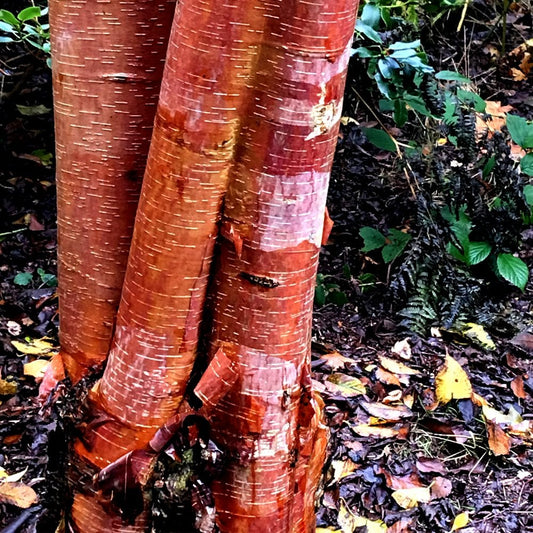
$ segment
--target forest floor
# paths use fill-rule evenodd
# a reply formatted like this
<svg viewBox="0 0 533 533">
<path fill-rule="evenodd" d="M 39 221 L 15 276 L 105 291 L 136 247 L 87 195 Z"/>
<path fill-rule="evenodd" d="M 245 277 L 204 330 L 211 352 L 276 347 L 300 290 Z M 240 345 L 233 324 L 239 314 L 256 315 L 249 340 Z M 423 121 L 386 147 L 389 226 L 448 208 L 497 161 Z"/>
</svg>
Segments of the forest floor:
<svg viewBox="0 0 533 533">
<path fill-rule="evenodd" d="M 390 267 L 379 263 L 374 255 L 362 253 L 361 226 L 379 226 L 385 213 L 393 212 L 400 226 L 412 216 L 413 204 L 410 187 L 395 154 L 378 150 L 361 135 L 361 125 L 371 125 L 375 117 L 350 91 L 354 83 L 362 94 L 361 77 L 352 76 L 347 88 L 347 112 L 355 121 L 342 127 L 328 200 L 329 212 L 335 224 L 321 259 L 320 271 L 332 291 L 343 293 L 346 304 L 327 303 L 315 308 L 312 361 L 315 383 L 324 398 L 331 438 L 319 496 L 317 519 L 320 531 L 416 532 L 517 533 L 533 531 L 533 361 L 532 282 L 522 291 L 505 290 L 501 297 L 507 311 L 521 315 L 519 331 L 491 330 L 489 340 L 478 335 L 464 336 L 435 324 L 427 336 L 418 336 L 404 329 L 388 289 Z M 63 441 L 64 424 L 54 411 L 42 412 L 36 398 L 40 374 L 57 347 L 56 238 L 53 126 L 50 72 L 42 59 L 15 45 L 0 50 L 1 99 L 0 234 L 0 524 L 1 532 L 55 531 L 65 499 Z M 475 14 L 467 17 L 461 33 L 447 32 L 445 22 L 432 28 L 423 43 L 433 65 L 441 69 L 453 66 L 474 79 L 483 73 L 482 97 L 515 107 L 524 118 L 533 118 L 531 78 L 518 81 L 507 75 L 509 55 L 494 58 L 500 32 L 476 25 Z M 532 14 L 508 14 L 507 50 L 511 50 L 525 41 Z M 531 269 L 533 265 L 533 230 L 524 229 L 521 256 Z M 445 403 L 446 394 L 462 398 Z"/>
</svg>

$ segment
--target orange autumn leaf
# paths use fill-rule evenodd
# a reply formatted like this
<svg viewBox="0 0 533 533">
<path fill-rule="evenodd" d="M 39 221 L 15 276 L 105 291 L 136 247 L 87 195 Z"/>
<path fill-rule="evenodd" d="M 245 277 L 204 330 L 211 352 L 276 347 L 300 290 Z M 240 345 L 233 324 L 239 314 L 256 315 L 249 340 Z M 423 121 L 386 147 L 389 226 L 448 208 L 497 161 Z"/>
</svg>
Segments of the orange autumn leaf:
<svg viewBox="0 0 533 533">
<path fill-rule="evenodd" d="M 26 509 L 38 502 L 38 497 L 34 489 L 23 483 L 17 482 L 0 482 L 0 502 L 5 503 Z"/>
<path fill-rule="evenodd" d="M 510 385 L 511 388 L 513 392 L 517 398 L 525 399 L 526 397 L 526 393 L 524 389 L 524 385 L 522 376 L 516 376 L 512 381 Z"/>
<path fill-rule="evenodd" d="M 499 425 L 491 420 L 486 420 L 487 433 L 488 439 L 488 443 L 491 450 L 496 456 L 504 455 L 508 455 L 510 453 L 511 445 L 511 439 L 504 431 Z"/>
<path fill-rule="evenodd" d="M 338 370 L 338 369 L 343 367 L 347 364 L 353 363 L 353 360 L 343 355 L 337 351 L 332 351 L 321 356 L 320 360 L 325 362 L 325 364 L 334 370 Z"/>
<path fill-rule="evenodd" d="M 487 115 L 491 115 L 491 118 L 487 120 L 484 119 L 482 114 L 477 114 L 476 119 L 476 131 L 479 133 L 483 133 L 488 130 L 489 139 L 494 134 L 492 133 L 501 131 L 501 130 L 506 123 L 506 113 L 512 110 L 512 106 L 506 105 L 507 106 L 502 106 L 500 101 L 493 101 L 487 100 L 485 114 Z"/>
</svg>

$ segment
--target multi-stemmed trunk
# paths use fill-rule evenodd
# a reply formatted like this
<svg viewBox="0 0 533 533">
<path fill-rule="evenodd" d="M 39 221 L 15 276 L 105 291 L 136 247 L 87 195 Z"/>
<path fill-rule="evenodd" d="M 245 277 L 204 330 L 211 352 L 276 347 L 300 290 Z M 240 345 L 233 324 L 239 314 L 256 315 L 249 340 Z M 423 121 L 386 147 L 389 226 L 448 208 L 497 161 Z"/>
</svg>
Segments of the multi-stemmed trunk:
<svg viewBox="0 0 533 533">
<path fill-rule="evenodd" d="M 111 39 L 113 35 L 101 25 L 132 24 L 145 29 L 145 35 L 136 34 L 136 51 L 123 43 L 132 41 L 121 33 L 122 43 L 93 44 L 84 51 L 86 33 L 71 31 L 61 1 L 51 5 L 59 165 L 61 340 L 66 369 L 76 379 L 106 356 L 115 320 L 107 368 L 89 399 L 94 419 L 76 445 L 74 462 L 81 473 L 93 473 L 132 450 L 145 447 L 159 427 L 180 409 L 197 352 L 201 322 L 210 364 L 196 391 L 212 429 L 212 438 L 227 451 L 230 460 L 212 486 L 221 532 L 302 532 L 314 529 L 314 495 L 325 450 L 326 432 L 321 419 L 320 401 L 311 388 L 309 351 L 312 307 L 318 253 L 322 239 L 326 192 L 341 111 L 345 75 L 356 12 L 356 0 L 276 0 L 180 1 L 176 10 L 125 278 L 121 283 L 136 194 L 131 177 L 143 166 L 152 95 L 141 109 L 130 107 L 141 98 L 133 88 L 158 85 L 156 65 L 137 55 L 138 70 L 133 62 L 104 68 L 83 92 L 64 80 L 69 76 L 95 76 L 86 67 L 97 53 L 115 63 L 118 57 L 153 48 L 154 58 L 165 39 L 165 21 L 158 26 L 150 21 L 161 11 L 145 11 L 148 2 L 127 3 L 111 0 L 102 5 L 102 18 L 85 24 Z M 86 487 L 75 487 L 72 517 L 78 531 L 141 531 L 147 528 L 147 512 L 127 524 Z M 223 366 L 231 367 L 231 379 L 221 388 L 212 379 Z M 115 318 L 115 306 L 121 286 L 123 295 Z M 68 92 L 73 91 L 79 100 L 69 105 Z M 92 208 L 76 210 L 76 200 Z M 76 109 L 75 121 L 65 109 Z"/>
</svg>

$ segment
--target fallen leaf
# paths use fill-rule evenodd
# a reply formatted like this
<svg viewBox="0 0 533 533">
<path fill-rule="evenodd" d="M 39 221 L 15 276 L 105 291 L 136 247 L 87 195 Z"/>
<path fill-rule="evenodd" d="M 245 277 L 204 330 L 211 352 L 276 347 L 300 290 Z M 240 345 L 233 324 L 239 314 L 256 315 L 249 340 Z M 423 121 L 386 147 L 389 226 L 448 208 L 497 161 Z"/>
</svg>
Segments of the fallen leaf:
<svg viewBox="0 0 533 533">
<path fill-rule="evenodd" d="M 28 508 L 39 500 L 35 491 L 29 486 L 19 482 L 10 482 L 2 481 L 0 484 L 0 502 L 16 506 L 22 508 Z"/>
<path fill-rule="evenodd" d="M 4 469 L 0 467 L 0 482 L 17 482 L 21 480 L 26 473 L 28 469 L 28 467 L 27 467 L 23 470 L 14 474 L 9 475 Z"/>
<path fill-rule="evenodd" d="M 33 339 L 27 342 L 21 342 L 15 340 L 11 341 L 12 345 L 20 352 L 24 354 L 31 355 L 43 355 L 48 353 L 54 350 L 54 346 L 43 338 L 41 339 Z"/>
<path fill-rule="evenodd" d="M 344 500 L 342 498 L 337 519 L 338 524 L 341 526 L 342 533 L 353 533 L 357 528 L 366 527 L 367 533 L 384 533 L 387 531 L 387 527 L 383 521 L 379 520 L 374 521 L 353 513 L 347 506 Z"/>
<path fill-rule="evenodd" d="M 412 355 L 408 337 L 403 340 L 396 342 L 391 351 L 403 359 L 410 359 Z"/>
<path fill-rule="evenodd" d="M 352 397 L 365 394 L 366 388 L 362 382 L 357 378 L 341 373 L 334 373 L 329 376 L 324 384 L 329 391 L 347 397 Z"/>
<path fill-rule="evenodd" d="M 362 401 L 360 403 L 361 407 L 371 415 L 378 418 L 389 421 L 397 421 L 403 418 L 407 418 L 412 416 L 412 411 L 404 405 L 398 405 L 396 406 L 388 405 L 378 402 L 368 402 Z"/>
<path fill-rule="evenodd" d="M 448 497 L 452 490 L 452 483 L 449 479 L 439 476 L 432 481 L 430 488 L 431 498 L 434 499 L 444 498 Z"/>
<path fill-rule="evenodd" d="M 33 214 L 29 214 L 29 226 L 30 231 L 43 231 L 45 228 L 37 219 Z"/>
<path fill-rule="evenodd" d="M 420 503 L 429 503 L 431 499 L 430 487 L 416 487 L 414 488 L 400 489 L 393 492 L 391 496 L 399 506 L 405 509 L 409 509 L 415 507 Z"/>
<path fill-rule="evenodd" d="M 420 372 L 407 366 L 405 364 L 392 359 L 385 356 L 379 356 L 379 360 L 381 365 L 384 369 L 397 375 L 419 375 Z"/>
<path fill-rule="evenodd" d="M 351 426 L 354 432 L 360 436 L 366 437 L 385 438 L 389 438 L 396 437 L 400 434 L 400 429 L 395 427 L 374 426 L 367 424 L 358 424 L 360 425 Z"/>
<path fill-rule="evenodd" d="M 515 336 L 510 342 L 516 346 L 524 349 L 524 350 L 532 352 L 533 350 L 533 333 L 528 331 L 522 331 Z"/>
<path fill-rule="evenodd" d="M 471 399 L 474 404 L 481 407 L 487 405 L 488 405 L 488 403 L 483 397 L 478 394 L 474 392 L 473 393 Z"/>
<path fill-rule="evenodd" d="M 437 399 L 440 403 L 445 404 L 454 399 L 472 398 L 472 387 L 469 379 L 466 373 L 457 361 L 447 354 L 444 365 L 435 378 L 435 390 Z"/>
<path fill-rule="evenodd" d="M 338 369 L 343 367 L 347 364 L 350 364 L 354 362 L 353 360 L 341 354 L 337 351 L 332 351 L 334 352 L 327 353 L 321 356 L 320 360 L 325 362 L 325 364 L 334 370 L 338 370 Z"/>
<path fill-rule="evenodd" d="M 21 440 L 22 436 L 21 432 L 16 434 L 13 434 L 4 436 L 3 440 L 3 444 L 7 445 L 11 445 L 17 443 Z"/>
<path fill-rule="evenodd" d="M 494 101 L 486 100 L 485 114 L 476 114 L 476 131 L 480 133 L 488 132 L 489 138 L 493 136 L 494 132 L 500 132 L 506 123 L 506 113 L 512 110 L 512 106 L 502 106 L 500 101 Z M 485 120 L 485 115 L 490 115 L 491 119 Z"/>
<path fill-rule="evenodd" d="M 497 456 L 509 454 L 511 449 L 511 439 L 498 424 L 490 420 L 486 420 L 486 424 L 489 448 Z"/>
<path fill-rule="evenodd" d="M 375 373 L 376 379 L 383 383 L 390 385 L 395 385 L 399 387 L 401 384 L 397 376 L 391 372 L 388 371 L 378 366 Z"/>
<path fill-rule="evenodd" d="M 495 349 L 495 345 L 491 338 L 484 328 L 484 327 L 480 325 L 475 323 L 470 322 L 465 324 L 464 328 L 461 331 L 462 335 L 470 339 L 475 341 L 483 347 L 490 350 Z"/>
<path fill-rule="evenodd" d="M 35 378 L 36 380 L 41 381 L 45 374 L 46 369 L 50 364 L 50 360 L 39 359 L 34 360 L 34 361 L 24 364 L 24 375 L 31 376 Z"/>
<path fill-rule="evenodd" d="M 485 419 L 493 422 L 499 424 L 509 425 L 519 423 L 523 420 L 520 414 L 511 406 L 507 415 L 491 407 L 491 406 L 487 404 L 482 406 L 482 412 Z"/>
<path fill-rule="evenodd" d="M 341 479 L 347 476 L 353 472 L 357 469 L 357 465 L 349 459 L 344 460 L 333 460 L 331 464 L 333 471 L 333 478 L 331 484 L 338 482 Z"/>
<path fill-rule="evenodd" d="M 17 382 L 9 380 L 0 379 L 0 396 L 8 396 L 16 394 L 17 390 Z"/>
<path fill-rule="evenodd" d="M 404 533 L 414 531 L 413 527 L 414 517 L 402 517 L 387 528 L 387 533 Z"/>
<path fill-rule="evenodd" d="M 22 329 L 20 325 L 17 322 L 13 321 L 8 321 L 7 323 L 7 327 L 8 331 L 11 335 L 16 336 L 20 335 Z"/>
<path fill-rule="evenodd" d="M 319 527 L 315 529 L 316 533 L 342 533 L 342 530 L 338 529 L 330 528 L 323 528 Z"/>
<path fill-rule="evenodd" d="M 469 520 L 469 516 L 468 512 L 465 512 L 461 513 L 455 517 L 452 525 L 451 532 L 456 531 L 460 529 L 465 527 L 468 524 Z"/>
<path fill-rule="evenodd" d="M 437 458 L 419 457 L 416 462 L 416 466 L 419 472 L 427 473 L 432 472 L 443 474 L 443 475 L 447 473 L 447 470 L 444 464 L 441 460 Z"/>
<path fill-rule="evenodd" d="M 524 385 L 522 376 L 516 376 L 512 381 L 510 385 L 511 388 L 513 392 L 517 398 L 525 399 L 526 397 L 526 393 L 524 389 Z"/>
<path fill-rule="evenodd" d="M 403 395 L 402 391 L 399 389 L 395 389 L 390 392 L 387 396 L 383 398 L 383 403 L 387 405 L 399 403 L 402 399 L 402 395 Z"/>
<path fill-rule="evenodd" d="M 385 468 L 381 468 L 379 471 L 380 474 L 384 475 L 387 487 L 391 488 L 392 490 L 396 490 L 412 488 L 423 487 L 424 486 L 416 473 L 412 472 L 409 474 L 401 476 L 397 476 L 393 475 L 387 470 Z"/>
</svg>

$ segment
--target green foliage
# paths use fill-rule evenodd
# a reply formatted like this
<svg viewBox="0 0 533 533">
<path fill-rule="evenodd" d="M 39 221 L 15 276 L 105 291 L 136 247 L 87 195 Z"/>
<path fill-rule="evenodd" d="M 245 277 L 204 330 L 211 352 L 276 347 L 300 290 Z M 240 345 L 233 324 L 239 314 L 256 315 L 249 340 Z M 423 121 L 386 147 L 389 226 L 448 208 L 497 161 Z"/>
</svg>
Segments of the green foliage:
<svg viewBox="0 0 533 533">
<path fill-rule="evenodd" d="M 529 176 L 533 176 L 533 151 L 529 151 L 533 148 L 533 121 L 528 121 L 522 117 L 515 115 L 507 114 L 506 124 L 512 139 L 515 143 L 528 152 L 520 161 L 520 166 L 523 173 Z"/>
<path fill-rule="evenodd" d="M 46 16 L 48 12 L 48 8 L 42 8 L 38 6 L 31 6 L 20 10 L 17 15 L 5 9 L 0 9 L 0 43 L 11 43 L 16 42 L 31 46 L 43 53 L 46 58 L 47 64 L 51 67 L 50 52 L 50 41 L 49 24 L 41 22 L 39 19 Z"/>
<path fill-rule="evenodd" d="M 54 287 L 57 286 L 58 282 L 57 283 L 57 278 L 54 274 L 46 273 L 42 268 L 38 268 L 37 270 L 37 274 L 39 275 L 41 283 L 46 286 L 50 287 Z"/>
<path fill-rule="evenodd" d="M 486 113 L 486 103 L 475 91 L 472 81 L 461 73 L 451 70 L 436 72 L 428 63 L 417 34 L 420 21 L 436 20 L 448 9 L 464 6 L 464 1 L 431 1 L 424 4 L 424 12 L 417 1 L 370 0 L 362 8 L 353 57 L 374 81 L 372 92 L 381 96 L 379 111 L 373 113 L 382 125 L 388 123 L 387 118 L 378 118 L 377 113 L 392 118 L 399 128 L 409 128 L 416 139 L 399 142 L 383 129 L 361 128 L 369 141 L 380 149 L 398 152 L 403 161 L 409 161 L 406 171 L 412 181 L 411 188 L 416 206 L 405 233 L 394 230 L 384 234 L 374 228 L 366 227 L 360 229 L 364 253 L 381 250 L 381 257 L 386 264 L 400 258 L 389 270 L 391 292 L 401 311 L 404 327 L 423 334 L 434 321 L 448 327 L 475 314 L 487 292 L 483 287 L 489 284 L 503 287 L 506 282 L 523 290 L 528 280 L 528 268 L 517 255 L 524 226 L 533 222 L 533 185 L 523 185 L 522 176 L 533 175 L 533 124 L 518 116 L 507 114 L 507 127 L 511 138 L 527 152 L 520 162 L 520 173 L 510 153 L 509 139 L 504 132 L 480 139 L 476 127 L 476 117 Z"/>
<path fill-rule="evenodd" d="M 37 268 L 36 272 L 39 277 L 40 282 L 40 286 L 54 287 L 57 286 L 57 277 L 53 274 L 47 273 L 41 268 Z M 27 272 L 20 272 L 13 278 L 13 283 L 20 286 L 28 286 L 33 282 L 34 278 L 34 273 L 25 271 Z"/>
<path fill-rule="evenodd" d="M 322 306 L 328 303 L 331 303 L 337 305 L 344 305 L 348 301 L 345 294 L 337 283 L 327 281 L 333 276 L 318 274 L 316 279 L 315 294 L 315 302 L 318 306 Z"/>
<path fill-rule="evenodd" d="M 34 275 L 30 272 L 20 272 L 14 277 L 13 282 L 17 285 L 21 286 L 25 286 L 29 285 L 32 281 Z"/>
<path fill-rule="evenodd" d="M 386 237 L 379 231 L 370 227 L 362 227 L 359 232 L 364 241 L 364 245 L 361 252 L 369 252 L 377 249 L 381 249 L 382 260 L 386 263 L 391 263 L 401 255 L 408 243 L 412 238 L 410 234 L 391 228 Z"/>
</svg>

